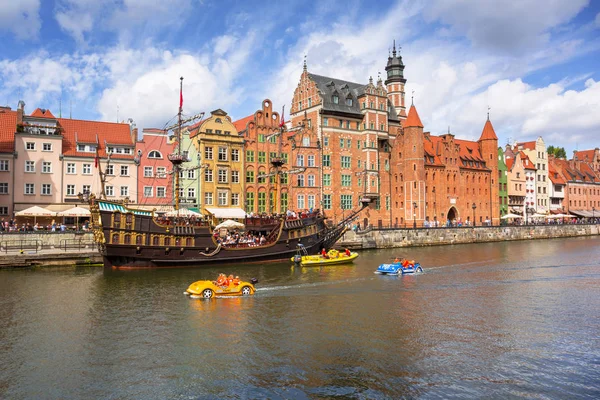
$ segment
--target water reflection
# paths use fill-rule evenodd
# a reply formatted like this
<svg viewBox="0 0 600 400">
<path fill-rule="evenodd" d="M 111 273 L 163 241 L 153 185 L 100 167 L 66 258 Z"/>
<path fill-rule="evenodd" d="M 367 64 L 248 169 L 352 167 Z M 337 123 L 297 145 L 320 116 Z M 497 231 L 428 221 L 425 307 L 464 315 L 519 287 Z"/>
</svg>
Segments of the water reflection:
<svg viewBox="0 0 600 400">
<path fill-rule="evenodd" d="M 288 398 L 511 397 L 536 396 L 579 398 L 592 397 L 600 391 L 597 368 L 600 294 L 599 238 L 576 238 L 559 240 L 512 242 L 363 252 L 354 264 L 304 268 L 293 267 L 290 263 L 255 264 L 199 269 L 116 271 L 90 268 L 2 271 L 0 282 L 0 398 Z M 206 300 L 189 298 L 181 293 L 195 280 L 212 279 L 221 272 L 259 280 L 255 296 Z M 383 276 L 374 274 L 377 265 L 399 255 L 420 261 L 426 272 L 407 276 Z"/>
</svg>

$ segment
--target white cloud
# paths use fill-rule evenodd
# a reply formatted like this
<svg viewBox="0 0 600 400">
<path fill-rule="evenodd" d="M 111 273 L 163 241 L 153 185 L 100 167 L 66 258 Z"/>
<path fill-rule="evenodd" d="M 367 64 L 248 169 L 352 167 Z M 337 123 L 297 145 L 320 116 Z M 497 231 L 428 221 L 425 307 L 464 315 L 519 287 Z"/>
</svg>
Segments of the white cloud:
<svg viewBox="0 0 600 400">
<path fill-rule="evenodd" d="M 5 30 L 13 33 L 19 39 L 33 39 L 37 38 L 41 26 L 41 22 L 39 14 L 40 4 L 40 0 L 23 0 L 15 1 L 5 0 L 0 8 L 0 31 Z"/>
<path fill-rule="evenodd" d="M 600 28 L 600 12 L 596 15 L 595 19 L 595 23 L 596 27 Z"/>
<path fill-rule="evenodd" d="M 128 0 L 101 2 L 94 0 L 57 0 L 55 11 L 55 18 L 62 29 L 80 43 L 85 41 L 87 36 L 97 29 L 106 32 L 112 32 L 117 34 L 122 42 L 128 42 L 138 37 L 148 37 L 150 33 L 158 32 L 164 29 L 180 26 L 185 18 L 190 16 L 194 4 L 202 4 L 195 0 L 184 0 L 158 1 L 150 2 L 146 0 Z"/>
<path fill-rule="evenodd" d="M 466 36 L 476 45 L 496 51 L 500 50 L 510 53 L 517 51 L 527 50 L 549 40 L 549 31 L 553 28 L 568 22 L 588 4 L 589 0 L 531 0 L 509 1 L 488 0 L 468 1 L 444 0 L 436 0 L 425 9 L 424 14 L 428 20 L 439 20 L 448 25 L 457 33 Z"/>
</svg>

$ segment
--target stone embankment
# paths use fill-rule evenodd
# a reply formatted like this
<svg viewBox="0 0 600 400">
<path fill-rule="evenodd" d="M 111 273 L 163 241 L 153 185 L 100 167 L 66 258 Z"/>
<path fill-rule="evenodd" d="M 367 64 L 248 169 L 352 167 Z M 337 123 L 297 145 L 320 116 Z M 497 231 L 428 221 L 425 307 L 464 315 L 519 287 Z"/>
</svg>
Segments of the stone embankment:
<svg viewBox="0 0 600 400">
<path fill-rule="evenodd" d="M 9 233 L 0 235 L 0 268 L 9 268 L 43 266 L 71 266 L 96 265 L 102 263 L 102 257 L 98 252 L 91 233 L 59 232 L 28 232 L 26 233 Z"/>
<path fill-rule="evenodd" d="M 599 235 L 600 225 L 596 224 L 566 224 L 564 225 L 542 225 L 475 227 L 447 228 L 388 229 L 380 229 L 376 228 L 358 232 L 348 231 L 338 243 L 336 247 L 346 247 L 350 249 L 365 249 L 411 247 L 490 242 L 521 240 L 544 239 L 581 236 Z"/>
</svg>

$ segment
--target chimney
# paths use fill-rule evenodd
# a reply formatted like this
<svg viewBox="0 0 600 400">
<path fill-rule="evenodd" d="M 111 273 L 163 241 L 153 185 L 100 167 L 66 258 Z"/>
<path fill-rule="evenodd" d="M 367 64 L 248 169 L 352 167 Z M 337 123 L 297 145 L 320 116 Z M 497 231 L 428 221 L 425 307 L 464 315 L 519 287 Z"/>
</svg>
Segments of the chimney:
<svg viewBox="0 0 600 400">
<path fill-rule="evenodd" d="M 23 124 L 23 120 L 25 103 L 23 100 L 19 100 L 18 104 L 17 113 L 17 125 L 21 125 Z"/>
</svg>

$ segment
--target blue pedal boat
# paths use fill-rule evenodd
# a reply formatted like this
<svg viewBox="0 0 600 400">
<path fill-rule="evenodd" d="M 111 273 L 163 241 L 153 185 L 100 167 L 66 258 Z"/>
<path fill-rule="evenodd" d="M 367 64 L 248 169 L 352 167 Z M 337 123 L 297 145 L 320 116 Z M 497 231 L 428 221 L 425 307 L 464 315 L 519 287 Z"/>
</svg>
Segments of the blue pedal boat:
<svg viewBox="0 0 600 400">
<path fill-rule="evenodd" d="M 375 272 L 379 274 L 386 275 L 412 274 L 418 272 L 423 272 L 423 270 L 419 263 L 410 264 L 403 268 L 401 263 L 392 263 L 390 264 L 383 264 L 379 265 L 379 266 Z"/>
</svg>

